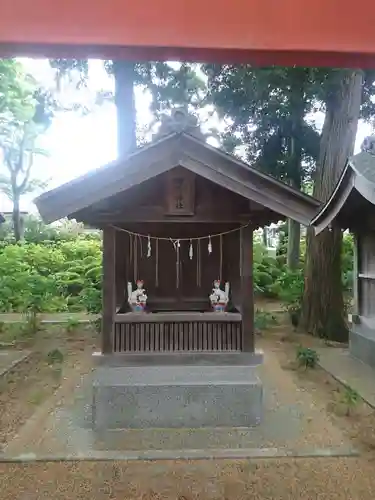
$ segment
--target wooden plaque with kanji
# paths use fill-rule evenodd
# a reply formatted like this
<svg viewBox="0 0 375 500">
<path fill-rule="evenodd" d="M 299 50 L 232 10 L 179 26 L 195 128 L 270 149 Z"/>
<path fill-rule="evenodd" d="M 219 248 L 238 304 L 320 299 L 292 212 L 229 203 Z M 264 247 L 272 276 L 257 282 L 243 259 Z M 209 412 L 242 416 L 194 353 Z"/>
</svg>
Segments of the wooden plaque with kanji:
<svg viewBox="0 0 375 500">
<path fill-rule="evenodd" d="M 179 167 L 167 173 L 166 205 L 167 215 L 194 215 L 195 203 L 195 177 L 193 173 L 185 169 Z"/>
</svg>

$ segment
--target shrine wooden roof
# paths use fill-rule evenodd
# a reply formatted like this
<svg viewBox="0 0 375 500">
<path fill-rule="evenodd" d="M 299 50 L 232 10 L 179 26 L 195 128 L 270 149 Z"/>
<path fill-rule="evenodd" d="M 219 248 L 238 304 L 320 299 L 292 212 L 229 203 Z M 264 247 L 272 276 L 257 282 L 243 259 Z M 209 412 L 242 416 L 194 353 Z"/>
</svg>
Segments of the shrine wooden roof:
<svg viewBox="0 0 375 500">
<path fill-rule="evenodd" d="M 207 144 L 204 140 L 184 131 L 172 133 L 135 151 L 127 156 L 111 163 L 41 195 L 35 201 L 43 220 L 48 223 L 69 216 L 92 205 L 142 183 L 174 168 L 180 166 L 247 199 L 255 202 L 285 217 L 291 218 L 307 226 L 318 210 L 321 202 L 253 168 L 233 156 Z"/>
<path fill-rule="evenodd" d="M 343 229 L 350 229 L 355 230 L 368 224 L 370 218 L 375 216 L 375 138 L 366 138 L 362 151 L 348 160 L 343 172 L 332 194 L 325 204 L 311 222 L 312 225 L 315 229 L 316 234 L 318 234 L 331 225 L 336 224 Z"/>
</svg>

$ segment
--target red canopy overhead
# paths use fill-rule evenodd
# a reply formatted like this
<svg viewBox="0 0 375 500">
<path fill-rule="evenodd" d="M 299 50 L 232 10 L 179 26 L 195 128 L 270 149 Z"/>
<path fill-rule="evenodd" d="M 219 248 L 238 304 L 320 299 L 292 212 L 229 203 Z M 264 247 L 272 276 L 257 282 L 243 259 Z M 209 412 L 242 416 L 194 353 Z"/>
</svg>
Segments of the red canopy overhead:
<svg viewBox="0 0 375 500">
<path fill-rule="evenodd" d="M 0 56 L 6 56 L 91 57 L 141 59 L 180 59 L 202 61 L 237 62 L 253 62 L 263 64 L 286 64 L 375 67 L 375 2 L 371 0 L 358 0 L 354 2 L 346 0 L 65 0 L 2 0 L 0 18 Z"/>
</svg>

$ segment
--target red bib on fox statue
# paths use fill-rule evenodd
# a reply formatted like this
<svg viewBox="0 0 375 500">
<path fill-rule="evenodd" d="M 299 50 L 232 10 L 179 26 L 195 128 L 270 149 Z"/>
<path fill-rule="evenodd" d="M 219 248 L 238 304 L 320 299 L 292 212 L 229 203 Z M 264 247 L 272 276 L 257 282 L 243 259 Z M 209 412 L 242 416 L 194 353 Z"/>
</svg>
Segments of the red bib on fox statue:
<svg viewBox="0 0 375 500">
<path fill-rule="evenodd" d="M 209 298 L 210 298 L 211 306 L 215 312 L 224 312 L 227 306 L 229 299 L 229 283 L 225 283 L 225 291 L 221 290 L 220 286 L 222 281 L 216 279 L 213 283 L 214 287 L 213 286 L 212 292 Z"/>
</svg>

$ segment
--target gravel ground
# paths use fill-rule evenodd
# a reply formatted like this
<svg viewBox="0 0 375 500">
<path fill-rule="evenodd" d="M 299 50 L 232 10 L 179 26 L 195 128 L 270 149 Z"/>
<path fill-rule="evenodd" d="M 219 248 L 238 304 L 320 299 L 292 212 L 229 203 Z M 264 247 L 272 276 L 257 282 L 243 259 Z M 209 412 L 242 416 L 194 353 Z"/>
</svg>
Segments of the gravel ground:
<svg viewBox="0 0 375 500">
<path fill-rule="evenodd" d="M 133 462 L 84 462 L 9 464 L 0 464 L 0 500 L 44 500 L 52 498 L 59 500 L 154 500 L 159 499 L 172 500 L 239 500 L 243 499 L 308 500 L 373 500 L 375 496 L 374 453 L 373 446 L 363 447 L 361 456 L 357 458 L 342 458 L 225 460 Z M 299 434 L 302 447 L 308 443 L 331 445 L 348 440 L 355 447 L 372 442 L 373 432 L 369 434 L 369 429 L 375 429 L 374 412 L 363 404 L 349 417 L 338 415 L 329 406 L 340 390 L 337 383 L 319 370 L 303 373 L 287 370 L 282 367 L 294 352 L 294 344 L 273 338 L 262 338 L 257 344 L 267 350 L 267 358 L 264 375 L 273 381 L 273 387 L 279 397 L 282 386 L 280 405 L 293 406 L 296 402 L 304 408 L 304 430 Z M 55 401 L 50 401 L 51 406 L 62 404 L 70 398 L 68 390 Z"/>
<path fill-rule="evenodd" d="M 157 500 L 195 500 L 199 499 L 206 500 L 269 500 L 316 500 L 373 500 L 375 492 L 375 478 L 372 465 L 360 459 L 285 459 L 248 462 L 244 461 L 155 462 L 69 463 L 58 464 L 49 463 L 33 465 L 0 465 L 0 496 L 2 500 L 43 500 L 47 499 L 62 500 Z"/>
<path fill-rule="evenodd" d="M 75 365 L 65 373 L 60 389 L 20 431 L 16 439 L 11 442 L 5 451 L 9 457 L 24 453 L 35 453 L 39 455 L 48 455 L 87 454 L 92 450 L 118 450 L 122 451 L 156 449 L 173 450 L 196 449 L 274 448 L 291 451 L 313 451 L 317 449 L 338 448 L 350 449 L 350 443 L 341 430 L 332 424 L 325 411 L 324 406 L 319 404 L 309 392 L 297 386 L 290 371 L 286 371 L 281 368 L 277 356 L 270 348 L 265 353 L 265 360 L 260 373 L 265 392 L 264 411 L 264 419 L 260 426 L 249 429 L 224 428 L 180 429 L 148 429 L 111 432 L 98 439 L 88 425 L 84 426 L 83 414 L 90 406 L 90 378 L 91 358 L 89 352 L 83 353 Z"/>
</svg>

